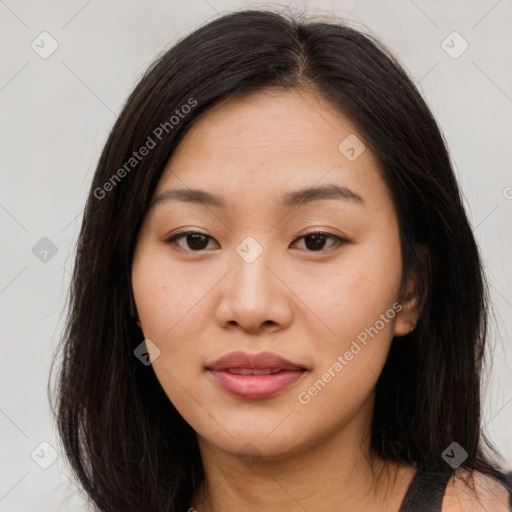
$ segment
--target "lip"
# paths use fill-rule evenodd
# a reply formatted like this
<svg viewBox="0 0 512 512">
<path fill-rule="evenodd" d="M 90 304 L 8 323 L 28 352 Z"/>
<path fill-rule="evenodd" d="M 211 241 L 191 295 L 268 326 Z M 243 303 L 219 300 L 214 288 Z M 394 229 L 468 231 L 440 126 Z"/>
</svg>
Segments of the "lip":
<svg viewBox="0 0 512 512">
<path fill-rule="evenodd" d="M 282 357 L 269 352 L 265 352 L 257 354 L 250 354 L 242 352 L 234 352 L 224 356 L 206 368 L 216 382 L 223 390 L 236 397 L 247 399 L 258 399 L 269 398 L 283 391 L 295 383 L 309 370 L 305 367 L 289 361 Z M 260 375 L 250 374 L 246 375 L 229 373 L 230 371 L 239 369 L 270 370 L 277 373 Z"/>
<path fill-rule="evenodd" d="M 239 368 L 262 369 L 295 370 L 304 370 L 308 368 L 292 362 L 276 354 L 269 352 L 263 352 L 256 354 L 252 354 L 244 352 L 232 352 L 222 357 L 207 367 L 210 370 L 220 371 Z"/>
</svg>

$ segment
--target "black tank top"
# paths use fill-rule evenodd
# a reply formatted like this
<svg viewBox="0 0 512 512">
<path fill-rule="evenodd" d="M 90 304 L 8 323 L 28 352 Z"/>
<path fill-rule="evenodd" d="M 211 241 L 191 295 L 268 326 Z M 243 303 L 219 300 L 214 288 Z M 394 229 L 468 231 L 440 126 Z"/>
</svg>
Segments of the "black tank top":
<svg viewBox="0 0 512 512">
<path fill-rule="evenodd" d="M 442 503 L 447 485 L 451 475 L 451 471 L 431 472 L 422 469 L 418 469 L 414 477 L 402 502 L 399 512 L 442 512 Z M 512 510 L 512 471 L 503 474 L 501 481 L 509 491 L 509 510 Z"/>
</svg>

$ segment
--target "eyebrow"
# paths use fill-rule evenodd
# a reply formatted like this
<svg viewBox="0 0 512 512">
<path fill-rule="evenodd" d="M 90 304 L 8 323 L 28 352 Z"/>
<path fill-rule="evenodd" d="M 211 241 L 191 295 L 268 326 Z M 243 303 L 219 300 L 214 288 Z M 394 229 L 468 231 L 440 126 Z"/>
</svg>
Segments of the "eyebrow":
<svg viewBox="0 0 512 512">
<path fill-rule="evenodd" d="M 315 201 L 333 199 L 342 199 L 351 201 L 362 205 L 365 204 L 363 198 L 359 195 L 346 187 L 332 184 L 322 186 L 306 188 L 287 193 L 281 198 L 280 206 L 284 208 L 292 208 L 299 205 L 311 203 Z M 161 193 L 150 204 L 150 209 L 159 204 L 174 201 L 179 201 L 210 206 L 218 208 L 226 208 L 226 202 L 222 197 L 203 190 L 186 188 L 188 189 L 170 189 Z"/>
</svg>

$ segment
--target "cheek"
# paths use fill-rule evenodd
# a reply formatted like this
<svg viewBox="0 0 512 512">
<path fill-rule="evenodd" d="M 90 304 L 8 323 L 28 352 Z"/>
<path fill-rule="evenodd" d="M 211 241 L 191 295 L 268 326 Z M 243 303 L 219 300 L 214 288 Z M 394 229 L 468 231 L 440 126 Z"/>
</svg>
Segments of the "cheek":
<svg viewBox="0 0 512 512">
<path fill-rule="evenodd" d="M 152 248 L 138 259 L 134 259 L 132 274 L 133 291 L 139 317 L 144 327 L 143 332 L 145 339 L 151 340 L 160 350 L 159 356 L 154 360 L 152 365 L 158 379 L 169 398 L 180 411 L 190 407 L 190 393 L 203 372 L 203 355 L 208 344 L 206 332 L 211 328 L 212 316 L 211 305 L 208 301 L 209 295 L 218 279 L 216 271 L 199 272 L 197 268 L 186 270 L 186 265 L 173 263 L 166 252 Z"/>
<path fill-rule="evenodd" d="M 152 359 L 152 367 L 162 387 L 170 400 L 181 413 L 190 409 L 190 395 L 188 390 L 192 391 L 191 383 L 200 376 L 202 366 L 198 363 L 202 352 L 201 335 L 204 331 L 204 313 L 201 309 L 201 300 L 208 291 L 207 284 L 177 270 L 164 255 L 149 252 L 134 260 L 132 272 L 132 286 L 138 314 L 143 326 L 144 338 L 152 341 L 160 351 L 158 357 Z"/>
<path fill-rule="evenodd" d="M 371 326 L 394 304 L 398 295 L 401 278 L 401 258 L 399 246 L 389 243 L 385 245 L 372 242 L 351 247 L 335 264 L 325 266 L 320 273 L 317 269 L 305 270 L 302 274 L 295 291 L 310 310 L 308 315 L 311 319 L 310 326 L 315 326 L 315 337 L 333 343 L 354 339 L 361 331 Z M 387 323 L 385 332 L 389 334 L 392 330 Z"/>
<path fill-rule="evenodd" d="M 194 332 L 194 318 L 200 308 L 201 300 L 208 291 L 208 283 L 202 280 L 194 279 L 196 276 L 183 273 L 170 264 L 169 259 L 162 255 L 148 256 L 134 264 L 132 275 L 132 287 L 139 317 L 144 327 L 144 335 L 149 338 L 153 337 L 162 342 L 171 341 L 177 332 L 186 325 L 188 335 L 193 338 Z"/>
<path fill-rule="evenodd" d="M 342 410 L 350 410 L 357 407 L 371 392 L 386 360 L 392 338 L 395 319 L 402 306 L 396 302 L 401 278 L 401 259 L 399 245 L 381 242 L 362 245 L 345 254 L 343 259 L 320 279 L 312 275 L 304 275 L 301 293 L 309 307 L 316 315 L 310 314 L 312 320 L 308 325 L 319 325 L 317 332 L 310 333 L 315 346 L 316 365 L 313 373 L 301 389 L 303 399 L 299 403 L 312 402 L 312 410 L 329 408 L 341 398 L 344 403 Z M 312 321 L 317 316 L 321 321 Z"/>
</svg>

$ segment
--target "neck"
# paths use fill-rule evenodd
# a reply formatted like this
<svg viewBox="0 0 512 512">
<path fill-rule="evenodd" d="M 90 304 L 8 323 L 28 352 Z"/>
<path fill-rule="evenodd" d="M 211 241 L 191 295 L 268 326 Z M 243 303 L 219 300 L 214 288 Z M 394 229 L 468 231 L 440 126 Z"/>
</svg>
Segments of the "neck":
<svg viewBox="0 0 512 512">
<path fill-rule="evenodd" d="M 326 439 L 319 445 L 281 456 L 246 458 L 220 450 L 202 438 L 198 439 L 205 473 L 205 477 L 190 505 L 199 512 L 227 512 L 243 510 L 264 510 L 268 512 L 287 510 L 294 512 L 315 512 L 319 511 L 354 512 L 366 510 L 381 511 L 397 511 L 414 474 L 413 469 L 369 456 L 369 442 L 355 429 L 361 425 L 354 425 L 352 433 L 350 426 Z"/>
</svg>

